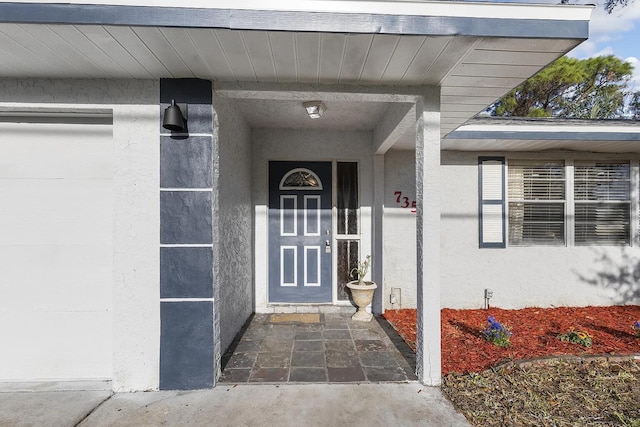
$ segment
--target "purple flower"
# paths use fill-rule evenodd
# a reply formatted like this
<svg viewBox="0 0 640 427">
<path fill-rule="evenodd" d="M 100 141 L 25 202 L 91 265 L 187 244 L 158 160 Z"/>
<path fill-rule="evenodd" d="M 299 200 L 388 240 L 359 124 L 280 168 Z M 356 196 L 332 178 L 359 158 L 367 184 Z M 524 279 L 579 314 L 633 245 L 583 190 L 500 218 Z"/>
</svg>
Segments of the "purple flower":
<svg viewBox="0 0 640 427">
<path fill-rule="evenodd" d="M 509 346 L 509 339 L 512 334 L 509 329 L 501 324 L 492 316 L 488 316 L 488 324 L 481 332 L 485 339 L 499 346 Z"/>
</svg>

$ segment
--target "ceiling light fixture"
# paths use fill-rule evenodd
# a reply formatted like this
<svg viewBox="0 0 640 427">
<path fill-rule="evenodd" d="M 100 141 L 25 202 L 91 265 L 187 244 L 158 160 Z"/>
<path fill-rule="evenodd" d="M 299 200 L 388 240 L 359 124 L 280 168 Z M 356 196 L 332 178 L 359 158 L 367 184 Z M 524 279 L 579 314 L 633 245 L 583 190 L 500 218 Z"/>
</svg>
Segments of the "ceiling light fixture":
<svg viewBox="0 0 640 427">
<path fill-rule="evenodd" d="M 305 109 L 310 118 L 316 119 L 321 117 L 326 110 L 325 104 L 321 101 L 310 101 L 302 103 Z"/>
</svg>

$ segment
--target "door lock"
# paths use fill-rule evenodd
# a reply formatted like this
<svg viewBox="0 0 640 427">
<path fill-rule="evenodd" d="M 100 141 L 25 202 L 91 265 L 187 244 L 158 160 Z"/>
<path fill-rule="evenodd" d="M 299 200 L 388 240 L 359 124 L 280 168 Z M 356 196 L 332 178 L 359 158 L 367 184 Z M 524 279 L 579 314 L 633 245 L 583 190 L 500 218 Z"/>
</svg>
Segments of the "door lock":
<svg viewBox="0 0 640 427">
<path fill-rule="evenodd" d="M 326 240 L 325 243 L 325 253 L 331 253 L 331 245 L 330 240 Z"/>
</svg>

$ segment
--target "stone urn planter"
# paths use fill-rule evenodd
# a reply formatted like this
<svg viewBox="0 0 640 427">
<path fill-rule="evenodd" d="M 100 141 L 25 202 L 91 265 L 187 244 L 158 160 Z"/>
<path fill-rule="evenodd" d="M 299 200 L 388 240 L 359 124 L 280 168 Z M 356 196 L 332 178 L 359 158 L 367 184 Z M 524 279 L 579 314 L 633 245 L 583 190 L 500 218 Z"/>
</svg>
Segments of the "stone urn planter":
<svg viewBox="0 0 640 427">
<path fill-rule="evenodd" d="M 368 322 L 372 320 L 373 314 L 366 312 L 366 307 L 371 304 L 373 298 L 374 292 L 377 287 L 377 283 L 370 281 L 357 281 L 348 282 L 346 286 L 351 290 L 352 298 L 358 309 L 356 313 L 352 316 L 352 320 Z"/>
</svg>

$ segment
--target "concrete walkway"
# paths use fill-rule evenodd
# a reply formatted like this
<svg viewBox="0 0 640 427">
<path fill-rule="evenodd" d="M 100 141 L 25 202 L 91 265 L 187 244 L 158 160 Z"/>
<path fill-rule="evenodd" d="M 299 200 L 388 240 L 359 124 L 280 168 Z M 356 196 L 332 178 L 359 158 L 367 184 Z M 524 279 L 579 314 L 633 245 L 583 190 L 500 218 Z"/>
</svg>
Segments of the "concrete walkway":
<svg viewBox="0 0 640 427">
<path fill-rule="evenodd" d="M 396 383 L 370 384 L 307 384 L 221 385 L 211 390 L 182 392 L 170 391 L 113 394 L 105 390 L 78 390 L 56 391 L 54 387 L 40 387 L 38 391 L 22 391 L 18 388 L 0 386 L 0 425 L 5 426 L 149 426 L 405 426 L 470 426 L 467 422 L 441 394 L 438 388 L 424 387 L 417 383 Z"/>
</svg>

